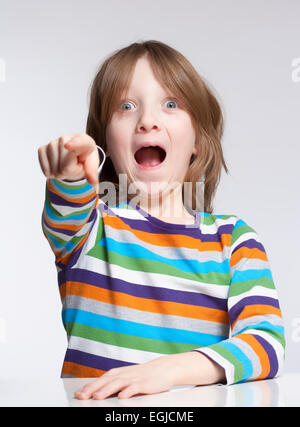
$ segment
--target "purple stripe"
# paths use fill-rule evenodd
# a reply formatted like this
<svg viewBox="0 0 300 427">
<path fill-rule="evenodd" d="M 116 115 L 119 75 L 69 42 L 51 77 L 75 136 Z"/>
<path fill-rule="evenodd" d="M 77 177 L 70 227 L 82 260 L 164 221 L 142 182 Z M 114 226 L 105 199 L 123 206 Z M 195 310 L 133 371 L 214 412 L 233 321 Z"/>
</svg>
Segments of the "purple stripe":
<svg viewBox="0 0 300 427">
<path fill-rule="evenodd" d="M 113 368 L 122 367 L 127 366 L 134 365 L 134 363 L 126 362 L 118 360 L 95 355 L 77 350 L 67 349 L 64 361 L 67 362 L 73 362 L 91 368 L 103 370 L 103 371 L 107 371 Z"/>
<path fill-rule="evenodd" d="M 73 281 L 85 283 L 112 291 L 125 293 L 134 296 L 149 299 L 154 299 L 160 301 L 167 301 L 205 307 L 222 310 L 227 312 L 227 299 L 223 299 L 207 295 L 202 294 L 198 292 L 191 292 L 168 289 L 161 287 L 139 285 L 122 280 L 108 277 L 104 275 L 82 269 L 67 269 L 67 270 L 59 272 L 58 277 L 59 286 L 66 281 Z"/>
<path fill-rule="evenodd" d="M 106 205 L 101 203 L 99 206 L 100 210 L 111 216 L 118 217 L 122 220 L 122 222 L 130 227 L 130 229 L 135 230 L 146 232 L 151 235 L 152 234 L 157 235 L 158 233 L 157 228 L 151 228 L 151 222 L 139 219 L 135 219 L 123 217 L 120 217 L 115 213 Z M 182 223 L 179 229 L 170 227 L 168 228 L 160 228 L 159 234 L 172 234 L 188 236 L 200 241 L 200 229 L 196 230 L 196 227 L 190 227 L 184 228 Z M 136 206 L 131 204 L 130 206 L 135 206 L 137 211 L 141 212 L 145 212 L 140 209 Z M 157 218 L 151 217 L 155 220 Z M 197 235 L 194 234 L 198 231 Z"/>
<path fill-rule="evenodd" d="M 83 203 L 80 203 L 76 202 L 76 198 L 74 202 L 72 202 L 68 201 L 62 197 L 61 197 L 54 193 L 49 189 L 47 187 L 48 196 L 50 201 L 55 204 L 58 205 L 70 207 L 74 207 L 78 208 L 83 207 L 89 203 L 93 200 L 95 200 L 97 196 L 97 194 L 96 194 L 87 201 Z M 90 195 L 94 194 L 94 191 L 90 193 Z M 68 197 L 66 194 L 65 197 Z M 78 197 L 80 198 L 80 194 Z M 84 197 L 88 197 L 88 194 L 87 196 Z"/>
<path fill-rule="evenodd" d="M 258 304 L 267 305 L 278 308 L 279 310 L 279 304 L 278 300 L 274 298 L 256 295 L 257 296 L 251 296 L 244 298 L 234 305 L 229 311 L 229 316 L 230 322 L 232 325 L 247 305 L 254 305 Z M 258 312 L 256 315 L 265 315 Z"/>
<path fill-rule="evenodd" d="M 153 228 L 150 225 L 151 223 L 147 221 L 122 217 L 122 221 L 130 227 L 131 229 L 146 232 L 150 235 L 152 234 L 156 235 L 158 234 L 157 227 Z M 173 234 L 180 235 L 189 236 L 193 238 L 198 241 L 198 238 L 200 241 L 200 234 L 201 236 L 200 230 L 193 227 L 189 227 L 183 228 L 178 229 L 166 228 L 160 228 L 159 234 L 166 234 L 164 235 Z"/>
<path fill-rule="evenodd" d="M 215 242 L 220 243 L 222 238 L 222 235 L 225 234 L 231 234 L 233 229 L 233 225 L 229 224 L 225 224 L 218 227 L 216 233 L 210 234 L 205 234 L 201 232 L 201 242 Z"/>
<path fill-rule="evenodd" d="M 74 236 L 78 231 L 71 230 L 54 227 L 49 224 L 46 219 L 45 215 L 43 213 L 43 220 L 47 227 L 55 233 L 55 232 L 59 233 L 64 234 L 67 236 Z M 82 225 L 83 226 L 87 223 L 89 223 L 93 221 L 96 217 L 96 209 L 93 209 L 91 214 L 87 222 L 83 222 Z M 70 220 L 72 219 L 70 216 Z M 72 224 L 67 224 L 70 225 Z"/>
<path fill-rule="evenodd" d="M 68 262 L 68 268 L 72 268 L 74 264 L 75 265 L 79 258 L 84 246 L 81 246 L 80 249 L 73 252 Z M 55 259 L 55 263 L 62 271 L 58 274 L 63 276 L 64 274 L 64 270 L 66 269 L 66 265 L 61 262 L 57 262 Z"/>
<path fill-rule="evenodd" d="M 224 225 L 219 227 L 216 233 L 210 234 L 203 234 L 200 228 L 190 227 L 185 228 L 181 227 L 177 229 L 171 227 L 169 228 L 160 228 L 159 234 L 172 234 L 188 236 L 193 238 L 202 242 L 220 242 L 220 234 L 230 234 L 232 230 L 233 226 L 231 225 Z M 157 234 L 157 228 L 153 228 L 149 227 L 150 222 L 137 219 L 128 218 L 122 217 L 122 221 L 130 227 L 131 229 L 146 232 L 149 234 Z M 101 206 L 101 212 L 103 209 Z M 104 211 L 107 213 L 107 210 Z"/>
<path fill-rule="evenodd" d="M 277 374 L 279 366 L 277 357 L 276 352 L 273 347 L 267 340 L 260 336 L 253 334 L 253 335 L 256 339 L 262 346 L 265 350 L 268 356 L 270 365 L 270 371 L 266 379 L 271 378 L 272 378 Z"/>
<path fill-rule="evenodd" d="M 232 253 L 232 254 L 242 247 L 246 247 L 250 249 L 258 249 L 262 251 L 263 252 L 265 252 L 265 249 L 263 245 L 259 242 L 254 239 L 250 239 L 243 242 L 236 247 L 235 248 Z"/>
</svg>

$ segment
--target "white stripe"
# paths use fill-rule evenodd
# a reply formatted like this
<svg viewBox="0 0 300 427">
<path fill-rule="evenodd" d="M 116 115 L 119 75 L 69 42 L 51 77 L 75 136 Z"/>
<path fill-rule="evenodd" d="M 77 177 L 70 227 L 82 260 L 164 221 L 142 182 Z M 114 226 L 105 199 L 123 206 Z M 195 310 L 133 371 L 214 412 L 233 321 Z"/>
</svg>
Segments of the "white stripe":
<svg viewBox="0 0 300 427">
<path fill-rule="evenodd" d="M 89 195 L 95 193 L 96 189 L 92 187 L 87 188 L 86 191 L 84 191 L 78 194 L 79 193 L 73 194 L 68 192 L 63 189 L 59 188 L 53 180 L 52 185 L 57 192 L 58 193 L 64 197 L 70 198 L 75 200 L 79 198 L 85 197 Z M 62 180 L 55 179 L 60 183 L 65 186 L 65 185 L 71 189 L 76 186 L 82 186 L 82 184 L 88 184 L 88 183 L 85 179 L 80 181 L 69 182 L 65 182 Z M 84 186 L 83 188 L 80 190 L 83 190 Z"/>
<path fill-rule="evenodd" d="M 85 352 L 95 355 L 109 358 L 131 363 L 144 363 L 162 356 L 162 354 L 158 353 L 151 352 L 132 349 L 119 346 L 116 346 L 87 339 L 75 336 L 70 336 L 68 348 Z"/>
<path fill-rule="evenodd" d="M 232 253 L 237 246 L 244 242 L 245 242 L 250 239 L 253 239 L 260 243 L 262 242 L 256 232 L 248 232 L 243 234 L 234 242 L 235 243 L 231 246 L 230 257 L 232 256 Z"/>
<path fill-rule="evenodd" d="M 242 333 L 253 334 L 255 334 L 262 337 L 263 338 L 272 346 L 276 354 L 279 368 L 278 369 L 278 373 L 276 376 L 280 374 L 282 370 L 284 362 L 284 357 L 285 351 L 283 347 L 279 341 L 275 339 L 272 335 L 264 331 L 255 329 L 248 329 L 250 330 L 246 330 Z"/>
<path fill-rule="evenodd" d="M 181 316 L 156 313 L 135 309 L 120 305 L 115 305 L 108 303 L 77 295 L 67 294 L 62 300 L 63 309 L 73 308 L 82 310 L 112 318 L 133 322 L 138 322 L 144 325 L 149 325 L 159 327 L 178 329 L 199 333 L 226 337 L 229 336 L 229 329 L 228 325 L 210 321 L 183 317 Z"/>
<path fill-rule="evenodd" d="M 93 227 L 89 236 L 82 249 L 82 251 L 76 263 L 72 268 L 79 268 L 88 270 L 100 274 L 106 275 L 121 280 L 126 280 L 126 278 L 130 277 L 130 283 L 137 284 L 143 286 L 151 286 L 162 287 L 167 289 L 178 290 L 189 292 L 197 292 L 214 297 L 226 299 L 229 291 L 229 285 L 216 285 L 212 283 L 205 283 L 174 276 L 170 276 L 156 273 L 147 273 L 142 271 L 130 270 L 114 264 L 108 263 L 97 258 L 85 255 L 95 246 L 97 236 L 99 220 L 101 217 L 98 210 L 96 210 L 97 216 Z"/>
<path fill-rule="evenodd" d="M 272 289 L 261 286 L 254 286 L 252 289 L 239 295 L 234 296 L 230 296 L 228 300 L 228 310 L 230 310 L 234 305 L 238 303 L 245 298 L 250 296 L 267 297 L 273 298 L 277 300 L 278 299 L 278 295 L 276 289 Z"/>
<path fill-rule="evenodd" d="M 105 224 L 105 233 L 106 237 L 110 238 L 118 242 L 120 241 L 132 244 L 138 245 L 142 245 L 143 248 L 155 253 L 164 258 L 174 259 L 176 260 L 180 259 L 195 260 L 201 262 L 211 261 L 215 261 L 221 263 L 226 260 L 226 247 L 223 248 L 223 252 L 213 251 L 208 251 L 200 252 L 198 248 L 192 249 L 184 247 L 162 246 L 156 245 L 145 241 L 141 241 L 132 231 L 121 229 L 123 230 L 118 230 Z M 177 238 L 180 239 L 180 236 Z"/>
<path fill-rule="evenodd" d="M 242 351 L 247 358 L 251 361 L 253 372 L 252 374 L 246 381 L 252 380 L 256 378 L 261 374 L 262 368 L 260 360 L 258 356 L 255 352 L 251 345 L 244 341 L 238 337 L 233 337 L 228 341 L 230 342 Z"/>
<path fill-rule="evenodd" d="M 55 264 L 56 266 L 57 274 L 61 272 L 59 271 L 62 271 L 62 267 L 61 269 L 57 264 Z"/>
<path fill-rule="evenodd" d="M 127 208 L 122 208 L 110 207 L 110 210 L 117 216 L 121 217 L 121 218 L 138 220 L 145 221 L 147 221 L 147 217 L 145 217 L 135 209 L 130 208 L 126 209 Z"/>
<path fill-rule="evenodd" d="M 202 232 L 205 234 L 215 234 L 217 231 L 219 227 L 226 225 L 234 225 L 235 223 L 235 219 L 236 219 L 234 215 L 231 215 L 230 217 L 226 219 L 216 218 L 215 222 L 214 223 L 209 225 L 202 223 L 201 226 Z M 202 221 L 206 220 L 205 219 L 205 217 L 203 217 Z"/>
<path fill-rule="evenodd" d="M 92 222 L 89 222 L 84 224 L 82 228 L 81 228 L 75 233 L 70 235 L 55 231 L 54 231 L 48 227 L 46 223 L 43 224 L 43 228 L 46 233 L 47 234 L 51 234 L 58 238 L 62 239 L 66 241 L 70 241 L 74 236 L 79 237 L 84 237 L 92 226 Z M 64 225 L 67 225 L 67 221 L 64 221 Z M 62 248 L 56 248 L 56 250 L 62 250 Z"/>
<path fill-rule="evenodd" d="M 235 271 L 247 271 L 248 269 L 252 269 L 256 270 L 261 269 L 270 269 L 270 266 L 269 261 L 257 259 L 258 258 L 252 258 L 242 257 L 239 261 L 238 263 L 233 266 L 231 266 L 231 271 L 232 275 Z M 246 263 L 247 260 L 247 265 Z"/>
<path fill-rule="evenodd" d="M 141 271 L 129 270 L 120 266 L 103 261 L 90 256 L 85 256 L 83 250 L 76 264 L 71 268 L 79 268 L 88 270 L 100 274 L 106 275 L 123 281 L 129 279 L 130 279 L 129 283 L 137 284 L 141 286 L 162 287 L 166 289 L 177 290 L 188 292 L 197 292 L 219 298 L 226 299 L 229 291 L 229 286 L 223 285 L 218 285 L 190 280 L 179 277 L 160 274 L 152 272 L 148 273 Z"/>
<path fill-rule="evenodd" d="M 263 321 L 269 322 L 270 324 L 278 326 L 283 326 L 283 321 L 281 317 L 277 315 L 271 314 L 265 314 L 261 315 L 257 314 L 259 315 L 252 316 L 249 318 L 242 319 L 237 321 L 234 326 L 232 330 L 232 335 L 239 333 L 245 328 L 248 328 L 252 326 L 252 329 L 254 329 L 255 325 Z"/>
<path fill-rule="evenodd" d="M 64 205 L 66 206 L 57 205 L 51 202 L 51 206 L 58 212 L 63 216 L 67 216 L 71 214 L 76 214 L 74 213 L 80 214 L 80 212 L 84 210 L 91 209 L 92 211 L 92 208 L 95 204 L 96 203 L 96 199 L 93 199 L 90 203 L 86 204 L 83 206 L 73 207 L 75 206 L 70 206 Z M 53 222 L 56 220 L 51 219 L 51 222 Z M 59 223 L 61 223 L 61 221 L 56 222 Z"/>
<path fill-rule="evenodd" d="M 54 185 L 55 185 L 55 184 L 54 180 L 59 182 L 60 183 L 64 184 L 64 185 L 72 187 L 72 186 L 76 187 L 75 186 L 81 185 L 88 182 L 87 181 L 85 178 L 81 180 L 70 182 L 66 182 L 60 179 L 56 178 L 54 179 L 50 179 L 52 180 Z"/>
</svg>

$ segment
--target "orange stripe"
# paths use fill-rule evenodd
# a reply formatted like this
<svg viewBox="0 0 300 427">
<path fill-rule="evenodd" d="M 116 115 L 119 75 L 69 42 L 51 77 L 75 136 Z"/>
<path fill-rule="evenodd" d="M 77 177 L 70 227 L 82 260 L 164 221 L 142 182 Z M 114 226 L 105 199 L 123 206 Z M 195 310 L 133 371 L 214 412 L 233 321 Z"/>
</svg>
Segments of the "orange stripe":
<svg viewBox="0 0 300 427">
<path fill-rule="evenodd" d="M 84 224 L 88 221 L 89 217 L 88 215 L 86 222 L 83 224 L 76 225 L 70 224 L 57 224 L 50 221 L 48 216 L 47 216 L 45 212 L 44 217 L 44 218 L 46 225 L 59 229 L 64 230 L 68 230 L 76 232 L 81 229 Z M 52 230 L 49 231 L 52 232 Z"/>
<path fill-rule="evenodd" d="M 273 314 L 282 317 L 280 309 L 274 307 L 270 305 L 256 304 L 252 305 L 250 305 L 246 306 L 231 326 L 231 328 L 233 328 L 236 322 L 240 320 L 248 318 L 254 316 L 270 314 Z"/>
<path fill-rule="evenodd" d="M 233 337 L 244 341 L 245 342 L 250 345 L 250 347 L 254 350 L 258 357 L 259 357 L 262 369 L 261 373 L 256 379 L 256 380 L 260 380 L 266 378 L 270 371 L 270 363 L 269 358 L 263 346 L 259 343 L 255 337 L 249 334 L 240 334 Z"/>
<path fill-rule="evenodd" d="M 231 242 L 231 234 L 224 234 L 226 233 L 222 234 L 221 235 L 220 239 L 223 245 L 224 246 L 225 246 L 229 247 Z"/>
<path fill-rule="evenodd" d="M 63 363 L 62 374 L 69 375 L 71 375 L 80 378 L 84 378 L 99 377 L 103 375 L 106 371 L 105 371 L 98 369 L 88 367 L 72 362 L 66 361 Z"/>
<path fill-rule="evenodd" d="M 59 192 L 55 190 L 54 186 L 53 186 L 51 181 L 49 179 L 48 184 L 48 189 L 52 191 L 51 192 L 57 195 L 61 198 L 71 203 L 86 204 L 96 195 L 97 196 L 96 198 L 98 201 L 98 195 L 95 187 L 93 193 L 85 197 L 79 198 L 76 197 L 76 199 L 72 198 L 68 198 L 65 193 L 63 195 Z"/>
<path fill-rule="evenodd" d="M 92 299 L 114 305 L 123 306 L 142 311 L 162 314 L 173 315 L 189 318 L 211 321 L 224 324 L 229 324 L 228 312 L 216 309 L 209 308 L 174 302 L 164 301 L 160 301 L 133 296 L 120 292 L 112 291 L 83 283 L 77 282 L 69 282 L 69 281 L 59 287 L 62 300 L 66 295 L 74 295 Z"/>
<path fill-rule="evenodd" d="M 86 221 L 82 224 L 77 225 L 73 224 L 58 224 L 51 222 L 51 221 L 47 215 L 46 212 L 46 210 L 44 210 L 44 218 L 46 225 L 51 226 L 58 229 L 64 230 L 68 230 L 76 232 L 79 230 L 86 224 L 90 217 L 90 215 L 87 216 Z M 97 208 L 98 203 L 98 199 L 96 199 L 96 201 L 92 209 L 93 210 Z M 71 216 L 69 219 L 72 220 Z"/>
<path fill-rule="evenodd" d="M 251 249 L 246 247 L 241 247 L 231 256 L 230 263 L 231 267 L 232 267 L 236 264 L 243 258 L 247 258 L 258 259 L 266 261 L 268 261 L 267 257 L 265 252 L 260 250 L 256 248 L 255 249 Z M 255 255 L 255 256 L 252 255 L 256 254 Z"/>
<path fill-rule="evenodd" d="M 223 248 L 220 242 L 201 242 L 199 238 L 194 238 L 192 237 L 174 234 L 161 234 L 145 232 L 140 230 L 133 229 L 128 225 L 120 218 L 103 212 L 102 214 L 104 223 L 109 226 L 118 230 L 127 230 L 136 236 L 136 238 L 149 244 L 158 246 L 163 247 L 175 246 L 188 248 L 193 249 L 197 249 L 200 251 L 215 251 L 222 252 Z"/>
<path fill-rule="evenodd" d="M 75 250 L 78 251 L 84 244 L 88 237 L 90 233 L 87 233 L 73 250 L 66 255 L 62 257 L 60 257 L 61 253 L 61 251 L 58 251 L 53 249 L 53 251 L 56 257 L 56 262 L 60 262 L 64 264 L 65 266 L 68 263 Z"/>
</svg>

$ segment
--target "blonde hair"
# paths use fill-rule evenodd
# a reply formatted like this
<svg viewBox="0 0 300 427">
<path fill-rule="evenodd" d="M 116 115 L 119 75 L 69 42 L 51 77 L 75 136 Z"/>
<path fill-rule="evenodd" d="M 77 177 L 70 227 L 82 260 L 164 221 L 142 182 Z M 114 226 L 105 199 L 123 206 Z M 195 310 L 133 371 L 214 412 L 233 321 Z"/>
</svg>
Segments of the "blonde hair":
<svg viewBox="0 0 300 427">
<path fill-rule="evenodd" d="M 221 143 L 224 124 L 222 110 L 212 90 L 191 64 L 181 53 L 164 43 L 156 40 L 149 40 L 137 43 L 133 43 L 126 47 L 115 51 L 104 60 L 92 83 L 90 97 L 90 103 L 86 131 L 106 153 L 107 149 L 106 128 L 112 117 L 115 108 L 120 99 L 121 94 L 128 91 L 135 65 L 138 59 L 146 55 L 150 62 L 154 75 L 163 87 L 168 88 L 182 102 L 190 116 L 195 130 L 197 154 L 191 156 L 190 164 L 183 182 L 192 182 L 192 203 L 191 210 L 196 208 L 196 183 L 202 180 L 204 181 L 204 211 L 209 213 L 213 211 L 212 200 L 220 180 L 222 165 L 228 174 L 228 170 L 224 158 Z M 101 181 L 110 181 L 118 188 L 118 177 L 110 157 L 107 157 L 101 172 Z"/>
</svg>

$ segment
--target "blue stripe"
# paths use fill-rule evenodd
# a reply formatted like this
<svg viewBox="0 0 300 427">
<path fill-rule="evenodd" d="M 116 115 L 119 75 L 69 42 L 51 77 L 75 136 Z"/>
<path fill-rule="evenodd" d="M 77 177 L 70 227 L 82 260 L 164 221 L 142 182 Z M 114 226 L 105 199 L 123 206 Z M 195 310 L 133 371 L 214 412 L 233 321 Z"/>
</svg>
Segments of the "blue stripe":
<svg viewBox="0 0 300 427">
<path fill-rule="evenodd" d="M 97 242 L 99 244 L 107 249 L 124 256 L 129 256 L 138 259 L 146 259 L 163 263 L 174 267 L 185 272 L 197 273 L 199 272 L 204 274 L 209 273 L 221 273 L 225 274 L 230 272 L 230 266 L 227 259 L 220 263 L 215 261 L 199 262 L 198 260 L 178 259 L 171 259 L 163 257 L 137 244 L 125 242 L 118 242 L 111 238 L 106 237 Z M 178 252 L 180 255 L 180 250 Z"/>
<path fill-rule="evenodd" d="M 48 217 L 52 219 L 52 220 L 64 222 L 67 220 L 84 220 L 89 216 L 90 212 L 88 212 L 84 214 L 79 214 L 75 215 L 71 213 L 70 213 L 69 217 L 68 215 L 64 216 L 58 216 L 53 213 L 50 209 L 49 205 L 48 204 L 46 200 L 45 203 L 45 209 Z M 82 210 L 87 208 L 82 207 Z M 77 209 L 73 207 L 72 209 Z M 54 207 L 53 207 L 54 209 L 56 208 Z"/>
<path fill-rule="evenodd" d="M 62 187 L 60 183 L 55 179 L 51 179 L 52 183 L 54 187 L 56 186 L 60 191 L 60 192 L 71 195 L 79 195 L 88 191 L 91 190 L 92 186 L 92 185 L 87 182 L 86 184 L 83 184 L 81 188 L 78 188 L 76 189 L 73 187 L 66 188 Z M 65 183 L 66 185 L 69 183 Z"/>
<path fill-rule="evenodd" d="M 71 241 L 69 241 L 64 244 L 59 243 L 58 241 L 47 233 L 47 235 L 48 239 L 52 241 L 55 247 L 55 248 L 59 249 L 66 248 L 68 253 L 69 252 L 72 251 L 75 246 Z"/>
<path fill-rule="evenodd" d="M 248 226 L 248 224 L 244 221 L 242 219 L 238 219 L 235 224 L 234 228 L 234 232 L 237 228 L 244 226 Z"/>
<path fill-rule="evenodd" d="M 262 322 L 255 324 L 251 324 L 240 330 L 238 333 L 239 334 L 246 330 L 251 329 L 260 329 L 278 332 L 279 333 L 282 335 L 284 335 L 284 329 L 283 327 L 278 325 L 274 325 L 269 322 L 265 321 L 262 321 Z"/>
<path fill-rule="evenodd" d="M 266 277 L 271 280 L 273 280 L 273 278 L 270 269 L 249 269 L 243 271 L 235 270 L 232 277 L 231 283 L 261 279 L 262 277 Z"/>
<path fill-rule="evenodd" d="M 253 375 L 253 369 L 251 361 L 242 351 L 239 347 L 228 340 L 223 341 L 218 344 L 222 346 L 230 352 L 243 364 L 244 372 L 243 377 L 237 382 L 244 381 L 249 378 Z M 230 360 L 228 362 L 232 363 Z"/>
<path fill-rule="evenodd" d="M 218 343 L 227 337 L 213 335 L 179 329 L 159 327 L 130 321 L 117 319 L 81 310 L 69 308 L 62 311 L 62 317 L 64 324 L 69 322 L 82 324 L 88 326 L 109 331 L 114 332 L 147 338 L 180 343 L 193 344 L 203 346 L 205 346 Z"/>
</svg>

